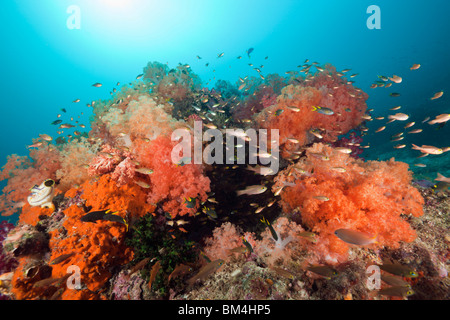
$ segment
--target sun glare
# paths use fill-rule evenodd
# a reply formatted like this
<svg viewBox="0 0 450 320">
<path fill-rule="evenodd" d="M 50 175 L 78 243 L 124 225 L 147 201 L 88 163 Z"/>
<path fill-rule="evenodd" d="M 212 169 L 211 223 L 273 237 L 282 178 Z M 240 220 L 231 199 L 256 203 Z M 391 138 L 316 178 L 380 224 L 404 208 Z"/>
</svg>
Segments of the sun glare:
<svg viewBox="0 0 450 320">
<path fill-rule="evenodd" d="M 114 8 L 123 8 L 129 5 L 132 5 L 133 0 L 100 0 L 100 3 L 102 6 Z"/>
</svg>

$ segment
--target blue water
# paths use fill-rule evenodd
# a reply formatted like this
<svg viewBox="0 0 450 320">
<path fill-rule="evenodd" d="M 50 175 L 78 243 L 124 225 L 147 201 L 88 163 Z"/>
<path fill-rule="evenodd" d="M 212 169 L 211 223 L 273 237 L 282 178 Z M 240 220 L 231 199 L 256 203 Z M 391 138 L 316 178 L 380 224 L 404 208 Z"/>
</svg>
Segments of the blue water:
<svg viewBox="0 0 450 320">
<path fill-rule="evenodd" d="M 415 159 L 420 153 L 410 149 L 411 143 L 432 145 L 442 147 L 449 146 L 450 123 L 440 129 L 420 122 L 426 117 L 450 112 L 449 94 L 450 84 L 449 62 L 450 2 L 445 0 L 421 1 L 354 0 L 338 1 L 234 0 L 216 1 L 80 0 L 9 0 L 2 1 L 0 13 L 1 50 L 0 105 L 2 113 L 0 120 L 3 132 L 0 136 L 0 165 L 4 164 L 8 154 L 28 155 L 27 146 L 41 133 L 56 135 L 57 127 L 50 124 L 63 107 L 68 111 L 61 118 L 67 120 L 72 117 L 87 125 L 91 109 L 86 107 L 86 103 L 101 98 L 108 98 L 112 89 L 118 81 L 125 83 L 133 81 L 149 61 L 159 61 L 173 67 L 180 63 L 188 63 L 209 87 L 213 87 L 215 80 L 223 79 L 235 82 L 239 76 L 258 75 L 248 64 L 264 65 L 263 74 L 278 73 L 282 75 L 308 59 L 324 64 L 331 63 L 339 70 L 351 67 L 353 73 L 358 73 L 355 84 L 369 94 L 368 107 L 374 108 L 373 117 L 388 115 L 392 106 L 402 105 L 400 112 L 408 113 L 416 124 L 413 128 L 423 128 L 424 132 L 407 138 L 401 142 L 408 145 L 403 149 L 393 149 L 389 137 L 403 130 L 404 123 L 394 123 L 385 132 L 374 133 L 385 121 L 367 123 L 370 130 L 364 141 L 372 146 L 363 153 L 364 158 L 384 160 L 393 156 L 408 163 L 427 162 L 427 168 L 411 167 L 416 173 L 434 179 L 437 171 L 450 176 L 450 165 L 448 154 Z M 369 89 L 379 75 L 391 76 L 393 73 L 402 76 L 403 82 L 388 88 Z M 366 11 L 370 5 L 377 5 L 381 11 L 381 29 L 368 29 L 366 22 L 370 15 Z M 80 29 L 69 29 L 66 21 L 71 17 L 66 11 L 71 4 L 80 8 Z M 445 95 L 437 100 L 430 100 L 434 93 L 443 90 Z M 413 71 L 409 70 L 413 63 L 421 63 L 421 69 Z M 388 96 L 392 92 L 399 92 L 402 96 L 395 98 Z M 245 53 L 251 46 L 254 50 L 249 59 Z M 97 88 L 90 86 L 100 81 L 104 87 Z M 76 99 L 81 99 L 81 103 L 71 103 Z M 216 56 L 223 52 L 222 59 Z"/>
</svg>

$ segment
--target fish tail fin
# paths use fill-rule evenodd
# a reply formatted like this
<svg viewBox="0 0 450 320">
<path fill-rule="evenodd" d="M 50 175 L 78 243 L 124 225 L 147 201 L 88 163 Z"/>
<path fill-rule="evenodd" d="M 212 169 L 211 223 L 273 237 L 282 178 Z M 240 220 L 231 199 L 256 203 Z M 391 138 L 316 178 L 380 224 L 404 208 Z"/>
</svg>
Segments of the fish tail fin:
<svg viewBox="0 0 450 320">
<path fill-rule="evenodd" d="M 374 237 L 373 238 L 373 243 L 376 244 L 381 244 L 379 242 L 378 233 L 375 233 Z"/>
<path fill-rule="evenodd" d="M 420 150 L 420 149 L 417 145 L 413 144 L 412 145 L 412 149 L 416 150 Z"/>
<path fill-rule="evenodd" d="M 314 111 L 318 110 L 318 106 L 312 106 L 312 111 Z"/>
<path fill-rule="evenodd" d="M 437 172 L 437 176 L 435 180 L 440 181 L 437 179 L 444 179 L 442 178 L 446 179 L 445 178 L 442 174 L 438 173 Z"/>
<path fill-rule="evenodd" d="M 241 195 L 245 194 L 245 190 L 239 190 L 237 191 L 236 192 L 237 196 L 241 196 Z"/>
</svg>

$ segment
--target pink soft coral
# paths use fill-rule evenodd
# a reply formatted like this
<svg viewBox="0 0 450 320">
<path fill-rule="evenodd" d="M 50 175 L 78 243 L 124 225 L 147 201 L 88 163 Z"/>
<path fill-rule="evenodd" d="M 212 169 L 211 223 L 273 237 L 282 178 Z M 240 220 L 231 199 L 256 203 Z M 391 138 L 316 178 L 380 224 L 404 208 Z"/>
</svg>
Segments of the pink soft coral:
<svg viewBox="0 0 450 320">
<path fill-rule="evenodd" d="M 205 239 L 205 245 L 204 252 L 211 260 L 218 259 L 228 260 L 234 255 L 230 250 L 239 247 L 244 247 L 243 238 L 252 246 L 254 258 L 256 256 L 270 266 L 290 265 L 295 259 L 300 256 L 305 249 L 310 243 L 298 234 L 305 230 L 299 225 L 285 217 L 281 217 L 271 223 L 278 237 L 276 241 L 268 228 L 261 233 L 260 240 L 257 240 L 254 234 L 249 232 L 244 232 L 239 228 L 229 222 L 223 223 L 221 226 L 214 229 L 212 237 Z"/>
<path fill-rule="evenodd" d="M 114 171 L 111 176 L 112 179 L 116 181 L 118 186 L 124 185 L 132 181 L 135 176 L 135 164 L 131 159 L 127 157 L 127 158 L 119 163 L 114 170 Z"/>
<path fill-rule="evenodd" d="M 120 163 L 122 159 L 122 155 L 120 151 L 116 149 L 111 147 L 111 146 L 107 144 L 102 146 L 101 152 L 94 158 L 92 160 L 89 165 L 88 172 L 90 176 L 100 175 L 108 173 L 114 170 L 115 167 Z"/>
</svg>

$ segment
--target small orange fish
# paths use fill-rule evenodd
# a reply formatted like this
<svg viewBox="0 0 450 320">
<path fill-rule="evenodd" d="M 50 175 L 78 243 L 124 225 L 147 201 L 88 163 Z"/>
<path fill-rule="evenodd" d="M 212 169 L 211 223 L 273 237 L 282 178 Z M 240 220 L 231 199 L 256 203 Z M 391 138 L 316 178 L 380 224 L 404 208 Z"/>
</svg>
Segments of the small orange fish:
<svg viewBox="0 0 450 320">
<path fill-rule="evenodd" d="M 438 123 L 444 123 L 450 120 L 450 114 L 441 114 L 437 116 L 432 120 L 428 122 L 431 125 Z"/>
<path fill-rule="evenodd" d="M 58 264 L 66 260 L 75 254 L 75 252 L 71 252 L 71 253 L 61 255 L 57 257 L 50 262 L 50 265 L 53 265 Z"/>
<path fill-rule="evenodd" d="M 158 272 L 159 272 L 160 268 L 161 268 L 160 261 L 157 261 L 153 266 L 151 270 L 149 283 L 148 284 L 149 289 L 151 290 L 151 288 L 152 284 L 156 277 Z"/>
<path fill-rule="evenodd" d="M 150 258 L 145 258 L 139 262 L 134 266 L 130 269 L 129 275 L 131 275 L 136 272 L 140 270 L 145 267 L 145 266 L 150 260 Z"/>
<path fill-rule="evenodd" d="M 438 155 L 443 153 L 443 149 L 439 148 L 433 146 L 423 145 L 420 147 L 414 144 L 412 144 L 412 149 L 421 151 L 423 153 L 429 154 L 433 154 Z"/>
<path fill-rule="evenodd" d="M 218 259 L 208 263 L 208 264 L 202 267 L 196 275 L 190 278 L 187 282 L 189 286 L 191 286 L 198 280 L 203 280 L 207 278 L 210 275 L 215 272 L 224 264 L 224 260 L 220 259 Z"/>
<path fill-rule="evenodd" d="M 437 178 L 435 178 L 436 181 L 447 182 L 445 183 L 450 183 L 450 177 L 446 177 L 439 173 L 437 173 Z"/>
<path fill-rule="evenodd" d="M 434 100 L 439 98 L 443 96 L 444 92 L 442 91 L 436 93 L 433 95 L 434 96 L 430 98 L 430 100 Z"/>
<path fill-rule="evenodd" d="M 282 268 L 274 267 L 270 268 L 275 271 L 278 274 L 291 280 L 295 278 L 295 274 L 289 271 Z"/>
<path fill-rule="evenodd" d="M 379 128 L 375 131 L 377 133 L 382 131 L 386 129 L 385 128 L 387 127 L 383 126 Z"/>
<path fill-rule="evenodd" d="M 193 270 L 192 267 L 182 264 L 179 265 L 178 264 L 169 276 L 168 279 L 169 283 L 170 281 L 170 280 L 174 278 L 192 271 Z"/>
<path fill-rule="evenodd" d="M 244 246 L 240 246 L 236 247 L 232 249 L 228 249 L 228 253 L 233 254 L 231 253 L 235 253 L 244 254 L 248 252 L 248 248 Z"/>
<path fill-rule="evenodd" d="M 369 245 L 373 243 L 376 243 L 377 239 L 377 235 L 373 236 L 359 231 L 348 229 L 339 229 L 334 232 L 337 237 L 343 241 L 350 244 L 363 246 L 365 245 Z"/>
</svg>

